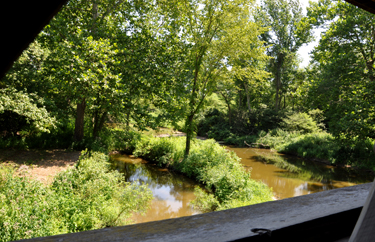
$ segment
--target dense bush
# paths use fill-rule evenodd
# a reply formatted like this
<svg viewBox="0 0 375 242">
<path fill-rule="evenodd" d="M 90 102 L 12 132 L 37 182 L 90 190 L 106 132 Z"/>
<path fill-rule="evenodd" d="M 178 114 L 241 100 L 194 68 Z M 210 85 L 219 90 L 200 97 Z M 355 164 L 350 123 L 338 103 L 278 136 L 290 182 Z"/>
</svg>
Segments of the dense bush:
<svg viewBox="0 0 375 242">
<path fill-rule="evenodd" d="M 0 140 L 0 148 L 9 148 L 28 149 L 32 149 L 36 148 L 41 149 L 55 149 L 80 148 L 81 150 L 85 148 L 85 144 L 83 144 L 79 147 L 74 147 L 73 139 L 74 135 L 74 120 L 65 120 L 58 123 L 52 128 L 50 133 L 46 132 L 20 131 L 20 135 L 16 136 L 4 137 Z"/>
<path fill-rule="evenodd" d="M 291 131 L 299 131 L 303 133 L 311 133 L 319 131 L 319 128 L 317 124 L 313 119 L 312 117 L 305 113 L 292 113 L 291 115 L 287 115 L 287 117 L 283 119 L 282 126 L 284 130 Z"/>
<path fill-rule="evenodd" d="M 217 140 L 222 140 L 230 135 L 230 126 L 223 113 L 219 112 L 219 110 L 215 109 L 212 109 L 208 110 L 203 119 L 202 118 L 198 124 L 198 135 L 210 138 L 213 138 Z"/>
<path fill-rule="evenodd" d="M 108 157 L 101 153 L 83 153 L 75 167 L 59 174 L 54 180 L 53 184 L 49 186 L 44 186 L 40 182 L 31 180 L 25 177 L 15 176 L 11 169 L 0 169 L 0 241 L 8 241 L 66 233 L 95 229 L 111 226 L 123 225 L 129 223 L 129 218 L 132 212 L 145 211 L 153 195 L 146 186 L 132 185 L 124 182 L 123 175 L 116 171 L 109 170 Z"/>
<path fill-rule="evenodd" d="M 222 140 L 236 145 L 240 142 L 236 140 L 236 137 L 243 136 L 256 136 L 256 134 L 263 130 L 267 131 L 279 127 L 284 115 L 282 112 L 276 112 L 272 109 L 261 108 L 257 109 L 254 109 L 250 112 L 236 111 L 238 110 L 232 111 L 230 122 L 226 114 L 216 109 L 211 109 L 204 114 L 204 119 L 201 119 L 198 125 L 198 135 L 203 136 L 217 140 Z"/>
</svg>

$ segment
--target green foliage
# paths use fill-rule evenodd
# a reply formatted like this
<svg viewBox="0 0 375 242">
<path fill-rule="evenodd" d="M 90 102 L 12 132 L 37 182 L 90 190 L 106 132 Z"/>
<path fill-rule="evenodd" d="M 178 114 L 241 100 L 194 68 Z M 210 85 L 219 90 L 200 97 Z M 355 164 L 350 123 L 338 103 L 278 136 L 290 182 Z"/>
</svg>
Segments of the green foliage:
<svg viewBox="0 0 375 242">
<path fill-rule="evenodd" d="M 55 127 L 51 129 L 49 133 L 45 132 L 33 132 L 29 130 L 24 131 L 20 132 L 20 135 L 3 137 L 0 141 L 0 147 L 3 148 L 29 149 L 66 149 L 70 148 L 77 149 L 81 148 L 81 150 L 87 147 L 83 145 L 80 147 L 73 143 L 74 124 L 72 120 L 64 120 L 58 123 L 57 123 Z"/>
<path fill-rule="evenodd" d="M 328 123 L 327 128 L 334 136 L 348 145 L 357 139 L 375 138 L 375 101 L 374 97 L 375 85 L 374 65 L 375 57 L 372 50 L 375 46 L 375 37 L 372 30 L 375 22 L 372 14 L 344 1 L 321 1 L 312 3 L 308 11 L 310 22 L 317 27 L 324 26 L 325 32 L 318 45 L 313 52 L 314 65 L 310 76 L 308 93 L 306 102 L 314 108 L 318 107 L 324 111 Z"/>
<path fill-rule="evenodd" d="M 298 66 L 296 58 L 296 54 L 298 50 L 302 45 L 311 41 L 312 39 L 311 25 L 302 20 L 304 19 L 302 8 L 298 0 L 264 0 L 261 4 L 261 10 L 256 17 L 262 26 L 269 27 L 269 31 L 263 34 L 262 35 L 262 40 L 264 40 L 268 46 L 268 55 L 272 57 L 270 60 L 268 68 L 272 75 L 275 88 L 275 110 L 278 111 L 281 105 L 281 97 L 284 93 L 284 100 L 290 84 L 296 81 L 294 73 Z"/>
<path fill-rule="evenodd" d="M 118 172 L 109 169 L 108 156 L 101 153 L 87 153 L 83 152 L 75 168 L 73 168 L 59 174 L 54 180 L 53 185 L 45 186 L 39 182 L 23 177 L 15 176 L 11 170 L 4 169 L 0 170 L 0 241 L 6 241 L 30 238 L 102 228 L 127 224 L 132 213 L 145 211 L 153 195 L 145 186 L 131 185 L 124 182 L 123 176 Z"/>
<path fill-rule="evenodd" d="M 25 128 L 27 123 L 32 128 L 44 132 L 50 132 L 51 127 L 55 127 L 56 119 L 50 115 L 44 107 L 39 106 L 43 104 L 43 100 L 36 95 L 24 93 L 13 88 L 6 88 L 4 89 L 0 89 L 0 122 L 2 129 L 4 126 L 5 131 L 14 132 L 21 131 L 21 129 Z M 13 122 L 18 121 L 23 118 L 20 125 L 20 123 L 16 124 L 12 123 Z M 11 113 L 15 113 L 23 117 L 15 117 Z"/>
<path fill-rule="evenodd" d="M 204 119 L 201 119 L 198 125 L 198 135 L 216 139 L 217 140 L 224 140 L 227 144 L 231 144 L 240 146 L 244 146 L 244 140 L 248 141 L 247 138 L 241 138 L 244 136 L 248 137 L 250 140 L 254 140 L 258 132 L 274 129 L 279 127 L 284 115 L 282 112 L 276 112 L 272 109 L 264 108 L 255 108 L 250 112 L 243 112 L 240 110 L 233 111 L 232 116 L 231 125 L 229 122 L 225 114 L 215 109 L 210 110 L 204 115 Z"/>
<path fill-rule="evenodd" d="M 229 136 L 230 134 L 230 128 L 226 118 L 225 118 L 224 114 L 215 108 L 216 109 L 211 109 L 206 112 L 204 116 L 204 119 L 201 119 L 197 126 L 198 130 L 198 135 L 216 139 L 217 140 L 223 140 Z"/>
<path fill-rule="evenodd" d="M 172 22 L 172 28 L 166 24 L 168 31 L 175 31 L 184 45 L 184 51 L 186 55 L 178 72 L 185 74 L 178 77 L 179 86 L 185 93 L 178 99 L 184 99 L 183 112 L 186 118 L 186 144 L 185 155 L 189 155 L 190 149 L 191 139 L 195 130 L 195 117 L 202 108 L 205 98 L 210 95 L 216 90 L 218 82 L 222 75 L 228 70 L 226 61 L 232 66 L 237 62 L 241 60 L 245 63 L 266 59 L 263 43 L 258 39 L 258 35 L 265 30 L 251 20 L 252 1 L 245 1 L 241 0 L 227 1 L 222 0 L 210 2 L 208 1 L 177 1 L 170 1 L 163 6 L 170 11 L 169 14 L 173 14 L 174 18 L 166 19 Z M 244 68 L 242 73 L 249 74 Z"/>
<path fill-rule="evenodd" d="M 287 131 L 299 131 L 302 133 L 313 133 L 319 131 L 319 129 L 316 122 L 314 121 L 312 117 L 305 113 L 294 113 L 290 115 L 283 119 L 282 127 Z"/>
<path fill-rule="evenodd" d="M 197 186 L 196 186 L 194 190 L 194 193 L 196 197 L 197 198 L 190 203 L 194 206 L 193 207 L 203 212 L 209 212 L 217 210 L 220 205 L 219 201 L 215 198 L 214 194 L 205 192 L 204 190 Z"/>
<path fill-rule="evenodd" d="M 225 144 L 232 145 L 233 145 L 237 147 L 246 147 L 248 146 L 244 143 L 246 142 L 248 144 L 255 143 L 258 137 L 256 135 L 250 136 L 240 136 L 232 135 L 225 139 L 224 140 Z"/>
</svg>

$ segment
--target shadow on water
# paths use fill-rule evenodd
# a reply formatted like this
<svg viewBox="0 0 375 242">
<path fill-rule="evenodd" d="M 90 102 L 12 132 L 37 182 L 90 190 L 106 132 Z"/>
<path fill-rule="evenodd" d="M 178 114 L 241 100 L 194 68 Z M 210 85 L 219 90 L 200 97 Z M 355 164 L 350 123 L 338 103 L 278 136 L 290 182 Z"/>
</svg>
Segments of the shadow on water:
<svg viewBox="0 0 375 242">
<path fill-rule="evenodd" d="M 266 149 L 244 148 L 233 148 L 226 148 L 233 151 L 240 157 L 245 169 L 250 172 L 253 179 L 262 181 L 272 188 L 277 198 L 284 198 L 302 195 L 338 188 L 370 182 L 375 178 L 370 173 L 351 169 L 332 166 L 316 162 L 306 160 L 296 157 L 279 154 Z"/>
<path fill-rule="evenodd" d="M 192 215 L 200 213 L 199 211 L 193 209 L 189 204 L 189 202 L 195 199 L 194 188 L 198 183 L 180 174 L 175 173 L 167 169 L 158 167 L 142 159 L 127 155 L 117 155 L 119 154 L 111 156 L 112 166 L 116 169 L 124 174 L 127 182 L 145 184 L 150 188 L 153 193 L 154 198 L 149 209 L 144 216 L 135 213 L 132 219 L 136 223 L 146 222 Z"/>
</svg>

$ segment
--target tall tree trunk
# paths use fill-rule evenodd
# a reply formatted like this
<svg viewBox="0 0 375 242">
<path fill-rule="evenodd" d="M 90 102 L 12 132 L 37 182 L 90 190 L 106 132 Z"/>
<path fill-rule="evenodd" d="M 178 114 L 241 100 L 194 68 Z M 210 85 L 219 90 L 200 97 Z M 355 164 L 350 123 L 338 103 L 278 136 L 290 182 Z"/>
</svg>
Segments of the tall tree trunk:
<svg viewBox="0 0 375 242">
<path fill-rule="evenodd" d="M 279 98 L 280 100 L 279 96 L 280 84 L 281 75 L 280 77 L 281 72 L 280 68 L 278 68 L 275 79 L 276 94 L 275 99 L 275 110 L 278 111 L 279 109 Z"/>
<path fill-rule="evenodd" d="M 97 137 L 99 133 L 102 129 L 106 118 L 107 114 L 105 111 L 100 117 L 99 113 L 96 117 L 94 125 L 93 133 L 93 137 Z"/>
<path fill-rule="evenodd" d="M 232 117 L 230 103 L 229 102 L 227 103 L 228 109 L 228 114 L 229 124 L 231 127 L 232 123 Z"/>
<path fill-rule="evenodd" d="M 249 114 L 251 111 L 250 100 L 250 96 L 247 84 L 245 83 L 244 82 L 245 92 L 246 90 L 247 103 Z"/>
<path fill-rule="evenodd" d="M 281 83 L 282 69 L 284 62 L 284 57 L 285 57 L 283 53 L 280 53 L 277 58 L 276 65 L 277 70 L 276 68 L 275 85 L 276 89 L 275 106 L 275 110 L 278 111 L 281 105 L 281 99 L 280 95 Z"/>
<path fill-rule="evenodd" d="M 239 105 L 239 111 L 241 109 L 242 103 L 241 104 L 242 98 L 242 94 L 241 96 L 242 92 L 240 90 L 239 93 L 239 102 L 238 107 Z"/>
<path fill-rule="evenodd" d="M 83 98 L 81 102 L 82 103 L 77 103 L 77 107 L 75 125 L 74 140 L 79 141 L 80 141 L 83 139 L 84 135 L 84 116 L 86 105 L 85 98 Z"/>
<path fill-rule="evenodd" d="M 230 101 L 229 97 L 228 97 L 221 92 L 220 93 L 224 99 L 225 103 L 227 104 L 228 110 L 228 115 L 229 125 L 233 124 L 232 123 L 232 119 L 231 115 L 232 117 L 231 112 Z"/>
<path fill-rule="evenodd" d="M 126 112 L 127 112 L 126 115 L 126 130 L 129 131 L 130 127 L 130 108 L 128 108 Z"/>
<path fill-rule="evenodd" d="M 98 9 L 98 5 L 96 0 L 93 0 L 92 17 L 93 17 L 92 21 L 91 32 L 93 36 L 96 34 L 96 22 L 99 16 Z"/>
<path fill-rule="evenodd" d="M 185 153 L 184 158 L 186 159 L 190 152 L 190 145 L 193 134 L 193 122 L 194 114 L 190 114 L 188 117 L 186 127 L 186 142 Z"/>
</svg>

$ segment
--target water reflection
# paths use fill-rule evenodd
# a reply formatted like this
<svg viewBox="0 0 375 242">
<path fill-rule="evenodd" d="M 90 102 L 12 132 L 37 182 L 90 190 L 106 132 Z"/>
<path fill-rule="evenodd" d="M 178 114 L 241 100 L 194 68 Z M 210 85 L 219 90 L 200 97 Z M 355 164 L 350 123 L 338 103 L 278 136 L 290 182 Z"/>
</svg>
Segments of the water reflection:
<svg viewBox="0 0 375 242">
<path fill-rule="evenodd" d="M 280 199 L 308 194 L 338 188 L 369 182 L 373 181 L 373 176 L 367 173 L 355 171 L 351 169 L 339 168 L 284 155 L 280 155 L 269 150 L 249 148 L 232 148 L 228 147 L 226 148 L 233 151 L 241 158 L 241 162 L 246 170 L 251 173 L 251 178 L 262 181 L 273 189 L 276 198 Z M 147 184 L 153 193 L 154 197 L 150 209 L 147 211 L 145 216 L 134 214 L 133 219 L 135 223 L 146 222 L 192 215 L 200 213 L 189 205 L 189 202 L 195 199 L 194 188 L 198 183 L 188 178 L 164 168 L 160 168 L 141 159 L 126 155 L 112 155 L 112 163 L 114 167 L 125 174 L 126 181 L 131 182 L 137 182 L 141 184 Z"/>
<path fill-rule="evenodd" d="M 112 163 L 115 168 L 124 173 L 126 181 L 131 182 L 137 182 L 140 184 L 147 184 L 153 193 L 154 197 L 150 209 L 146 212 L 145 216 L 138 214 L 134 214 L 133 219 L 135 223 L 146 222 L 192 215 L 200 213 L 199 211 L 193 209 L 189 204 L 190 201 L 195 199 L 194 190 L 194 186 L 199 185 L 194 181 L 181 175 L 148 163 L 141 159 L 126 155 L 112 155 Z"/>
<path fill-rule="evenodd" d="M 267 149 L 241 148 L 232 148 L 228 147 L 226 148 L 233 151 L 241 158 L 241 162 L 244 166 L 246 170 L 250 172 L 252 178 L 263 182 L 273 188 L 276 198 L 280 199 L 297 196 L 338 188 L 369 182 L 373 181 L 373 176 L 365 172 L 359 172 L 352 169 L 348 169 L 325 165 L 320 163 L 307 161 L 299 158 L 285 155 L 280 155 Z"/>
</svg>

